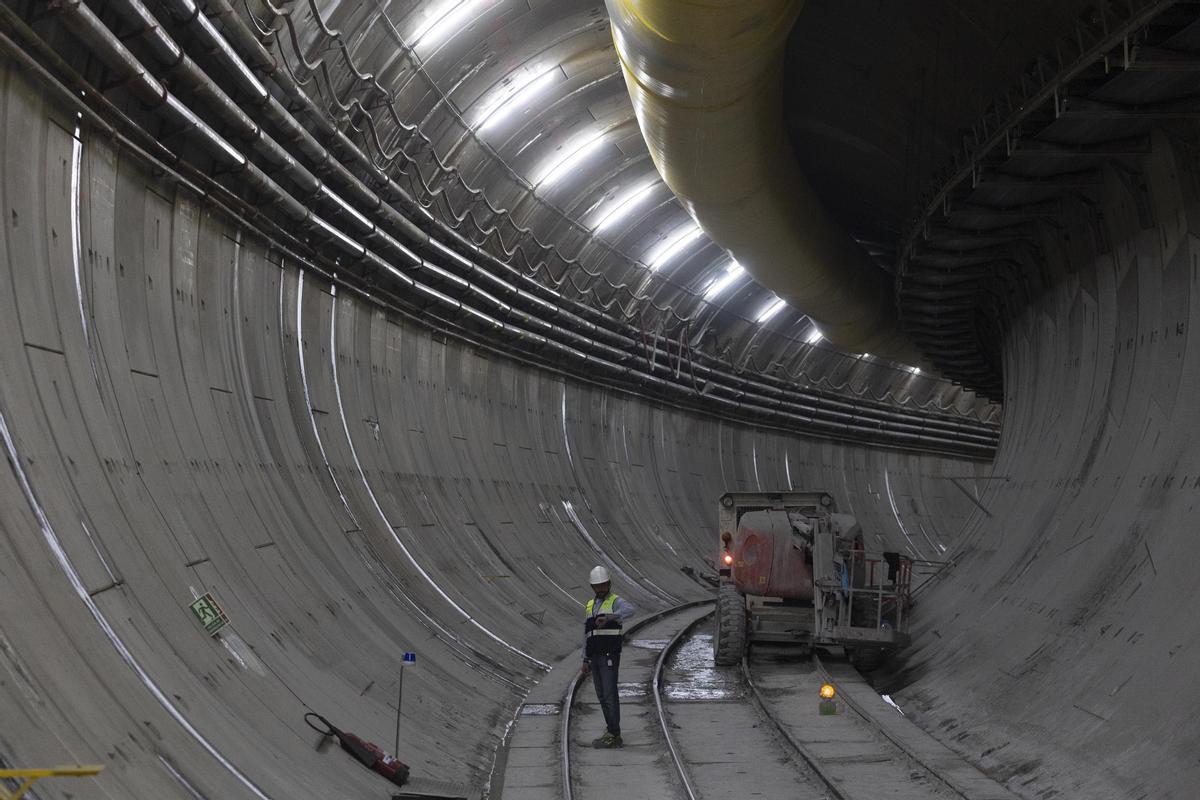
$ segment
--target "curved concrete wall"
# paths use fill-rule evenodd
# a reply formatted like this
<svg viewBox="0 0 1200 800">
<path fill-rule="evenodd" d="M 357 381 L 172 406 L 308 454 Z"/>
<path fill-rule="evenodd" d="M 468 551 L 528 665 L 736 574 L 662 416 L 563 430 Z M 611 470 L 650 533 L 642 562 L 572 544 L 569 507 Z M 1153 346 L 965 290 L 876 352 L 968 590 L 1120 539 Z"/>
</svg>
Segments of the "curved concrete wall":
<svg viewBox="0 0 1200 800">
<path fill-rule="evenodd" d="M 381 791 L 380 780 L 338 753 L 317 754 L 301 716 L 310 707 L 381 745 L 392 741 L 398 656 L 415 649 L 422 665 L 406 679 L 403 757 L 421 774 L 486 783 L 497 744 L 522 697 L 543 669 L 578 646 L 578 604 L 587 568 L 599 561 L 617 570 L 617 588 L 647 610 L 708 594 L 714 499 L 726 489 L 828 486 L 882 543 L 932 556 L 980 511 L 948 478 L 987 473 L 986 465 L 801 439 L 690 415 L 508 362 L 428 331 L 303 273 L 250 234 L 231 225 L 188 191 L 158 179 L 102 139 L 75 132 L 75 116 L 50 106 L 17 73 L 5 71 L 0 96 L 5 130 L 0 158 L 0 420 L 8 466 L 0 474 L 0 755 L 9 765 L 100 761 L 109 767 L 80 797 L 166 797 L 344 796 Z M 229 634 L 210 640 L 186 608 L 204 591 L 212 591 L 234 621 Z M 81 790 L 61 783 L 40 796 Z"/>
<path fill-rule="evenodd" d="M 1200 735 L 1194 678 L 1200 665 L 1195 608 L 1199 588 L 1194 513 L 1200 488 L 1196 400 L 1200 382 L 1195 310 L 1200 250 L 1200 160 L 1195 126 L 1153 135 L 1152 151 L 1134 171 L 1106 168 L 1102 199 L 1094 208 L 1068 198 L 1062 228 L 1044 239 L 1044 285 L 1029 287 L 1035 301 L 1015 321 L 1005 343 L 1007 397 L 1004 442 L 982 500 L 993 516 L 978 516 L 963 538 L 964 556 L 954 575 L 923 602 L 922 631 L 900 683 L 914 682 L 898 696 L 903 707 L 972 758 L 981 759 L 1029 797 L 1189 798 L 1200 780 L 1194 745 Z"/>
</svg>

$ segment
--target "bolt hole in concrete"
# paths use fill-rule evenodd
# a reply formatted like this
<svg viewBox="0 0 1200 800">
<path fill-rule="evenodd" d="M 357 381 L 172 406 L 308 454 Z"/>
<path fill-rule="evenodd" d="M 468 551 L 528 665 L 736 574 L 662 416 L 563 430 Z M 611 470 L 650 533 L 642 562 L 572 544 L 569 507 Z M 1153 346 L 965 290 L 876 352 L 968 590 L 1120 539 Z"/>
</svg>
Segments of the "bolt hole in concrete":
<svg viewBox="0 0 1200 800">
<path fill-rule="evenodd" d="M 685 641 L 672 655 L 667 664 L 667 678 L 663 695 L 670 701 L 713 701 L 737 699 L 745 694 L 746 688 L 738 667 L 718 667 L 713 664 L 712 637 L 711 633 L 696 633 Z"/>
</svg>

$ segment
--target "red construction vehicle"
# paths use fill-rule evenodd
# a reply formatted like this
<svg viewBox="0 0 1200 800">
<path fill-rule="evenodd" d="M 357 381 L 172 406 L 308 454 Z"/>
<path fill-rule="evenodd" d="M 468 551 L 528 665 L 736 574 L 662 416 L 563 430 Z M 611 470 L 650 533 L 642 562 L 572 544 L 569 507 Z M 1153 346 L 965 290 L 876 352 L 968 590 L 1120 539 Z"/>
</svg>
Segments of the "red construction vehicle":
<svg viewBox="0 0 1200 800">
<path fill-rule="evenodd" d="M 862 532 L 854 517 L 836 512 L 832 496 L 824 492 L 788 492 L 770 493 L 729 492 L 719 499 L 718 583 L 714 656 L 717 665 L 737 664 L 754 642 L 790 643 L 806 646 L 842 647 L 854 665 L 864 672 L 878 667 L 889 652 L 907 645 L 912 561 L 899 553 L 871 553 L 864 548 Z"/>
</svg>

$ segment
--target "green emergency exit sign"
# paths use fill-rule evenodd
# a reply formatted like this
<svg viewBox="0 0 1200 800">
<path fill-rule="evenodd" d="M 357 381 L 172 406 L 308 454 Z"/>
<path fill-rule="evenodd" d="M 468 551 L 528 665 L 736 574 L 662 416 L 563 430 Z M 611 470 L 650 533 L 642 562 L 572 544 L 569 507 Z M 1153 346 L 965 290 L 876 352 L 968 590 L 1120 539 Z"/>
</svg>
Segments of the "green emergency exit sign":
<svg viewBox="0 0 1200 800">
<path fill-rule="evenodd" d="M 211 593 L 207 592 L 190 604 L 190 608 L 208 635 L 212 636 L 229 624 L 230 620 L 224 611 L 215 600 Z"/>
</svg>

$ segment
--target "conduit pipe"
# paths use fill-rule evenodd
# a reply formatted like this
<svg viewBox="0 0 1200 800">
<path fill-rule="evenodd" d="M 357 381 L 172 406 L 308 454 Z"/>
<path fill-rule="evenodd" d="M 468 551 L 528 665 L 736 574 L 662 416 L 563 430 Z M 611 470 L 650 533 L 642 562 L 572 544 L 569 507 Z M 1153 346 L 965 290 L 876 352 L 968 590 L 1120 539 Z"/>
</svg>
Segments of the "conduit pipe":
<svg viewBox="0 0 1200 800">
<path fill-rule="evenodd" d="M 389 176 L 382 172 L 364 152 L 336 127 L 297 84 L 288 69 L 282 67 L 255 36 L 226 0 L 206 0 L 206 12 L 201 14 L 189 9 L 182 22 L 204 26 L 201 39 L 214 36 L 222 39 L 212 50 L 224 61 L 235 59 L 239 62 L 227 71 L 244 79 L 248 68 L 263 80 L 274 82 L 284 94 L 290 108 L 298 108 L 315 131 L 350 163 L 356 164 L 375 182 L 387 202 L 399 202 L 403 208 L 437 229 L 454 251 L 430 238 L 433 247 L 449 255 L 455 263 L 466 267 L 474 277 L 515 300 L 526 299 L 541 313 L 548 313 L 561 324 L 582 324 L 591 336 L 602 336 L 619 347 L 632 347 L 640 332 L 625 322 L 617 320 L 578 300 L 563 296 L 483 249 L 452 227 L 434 217 Z M 696 359 L 712 366 L 714 373 L 733 380 L 740 379 L 742 370 L 699 350 Z M 761 373 L 758 378 L 789 394 L 796 393 L 795 383 Z M 327 160 L 336 173 L 344 168 L 338 158 L 328 159 L 328 151 L 319 145 L 322 151 L 319 159 Z M 277 104 L 271 96 L 267 111 L 273 117 L 278 115 Z M 210 16 L 232 41 L 227 43 L 209 20 Z M 175 4 L 195 9 L 194 0 L 172 0 Z M 500 278 L 504 273 L 526 288 L 521 289 Z M 304 152 L 310 152 L 312 143 L 304 142 Z M 317 163 L 311 166 L 315 173 L 322 171 Z M 738 374 L 727 373 L 731 365 Z"/>
<path fill-rule="evenodd" d="M 776 396 L 763 398 L 733 386 L 710 385 L 708 392 L 695 391 L 672 379 L 670 366 L 651 364 L 649 371 L 624 365 L 633 354 L 600 343 L 520 311 L 460 277 L 418 257 L 365 219 L 355 219 L 361 232 L 345 234 L 299 202 L 163 87 L 80 0 L 60 0 L 56 5 L 68 27 L 89 45 L 147 105 L 164 113 L 189 133 L 219 162 L 264 194 L 275 198 L 279 208 L 296 223 L 315 229 L 349 258 L 388 273 L 411 292 L 515 343 L 519 349 L 547 348 L 577 364 L 584 374 L 598 370 L 616 380 L 695 402 L 698 396 L 731 413 L 750 415 L 808 428 L 815 433 L 855 440 L 871 431 L 880 437 L 879 443 L 954 451 L 960 449 L 982 455 L 995 446 L 995 434 L 988 426 L 866 408 L 821 398 L 805 403 L 762 384 L 753 387 Z M 485 312 L 398 271 L 391 261 L 427 271 L 455 285 L 491 311 Z M 219 90 L 186 59 L 180 60 L 185 72 L 218 111 L 229 112 Z M 271 159 L 283 161 L 278 145 L 259 130 L 244 129 L 240 132 Z M 138 32 L 158 41 L 150 47 L 162 55 L 182 53 L 156 25 Z M 137 0 L 120 0 L 125 11 L 145 24 L 152 18 Z M 312 189 L 310 174 L 293 161 L 283 169 Z M 381 247 L 391 259 L 378 255 L 353 237 L 365 235 L 365 241 Z M 349 208 L 322 186 L 323 200 L 336 200 L 339 208 Z M 246 125 L 246 117 L 229 114 L 225 122 Z M 726 377 L 712 370 L 696 370 L 711 379 Z M 544 336 L 521 326 L 544 330 Z M 518 326 L 504 321 L 503 316 L 516 321 Z"/>
<path fill-rule="evenodd" d="M 923 362 L 912 343 L 900 329 L 890 279 L 828 214 L 801 172 L 790 145 L 783 120 L 782 79 L 785 41 L 801 8 L 802 0 L 606 0 L 617 52 L 645 141 L 660 175 L 708 235 L 728 251 L 759 281 L 815 320 L 828 340 L 852 352 L 871 352 L 909 365 Z"/>
<path fill-rule="evenodd" d="M 246 115 L 240 112 L 230 97 L 184 53 L 140 0 L 114 0 L 114 8 L 138 33 L 165 68 L 178 75 L 227 123 L 239 140 L 250 142 L 266 160 L 284 169 L 299 189 L 331 210 L 335 218 L 348 216 L 358 229 L 354 234 L 407 263 L 449 284 L 485 297 L 494 310 L 527 326 L 552 331 L 548 318 L 560 322 L 558 333 L 582 348 L 598 349 L 615 362 L 626 362 L 634 351 L 635 341 L 618 333 L 603 330 L 542 298 L 534 297 L 466 259 L 454 255 L 397 212 L 328 153 L 253 76 L 249 66 L 190 0 L 168 0 L 166 4 L 181 23 L 196 27 L 199 41 L 217 60 L 235 83 L 234 93 L 254 97 L 269 125 L 299 148 L 312 171 L 308 171 Z M 790 386 L 776 386 L 742 376 L 735 378 L 705 365 L 692 365 L 691 371 L 698 380 L 715 381 L 708 391 L 739 397 L 750 396 L 747 389 L 767 395 L 764 399 L 802 413 L 822 414 L 849 421 L 857 419 L 908 431 L 936 432 L 981 443 L 993 444 L 996 435 L 977 423 L 926 416 L 820 396 L 807 398 Z M 377 218 L 395 234 L 411 241 L 415 247 L 434 247 L 453 257 L 452 263 L 489 282 L 493 289 L 534 309 L 532 316 L 511 307 L 482 288 L 407 251 L 402 244 L 374 227 L 367 217 Z M 317 171 L 328 175 L 352 198 L 353 208 L 315 177 Z M 613 337 L 616 348 L 594 341 L 598 333 Z M 661 366 L 651 366 L 650 371 L 670 373 L 668 352 Z M 569 329 L 580 325 L 587 335 Z"/>
</svg>

